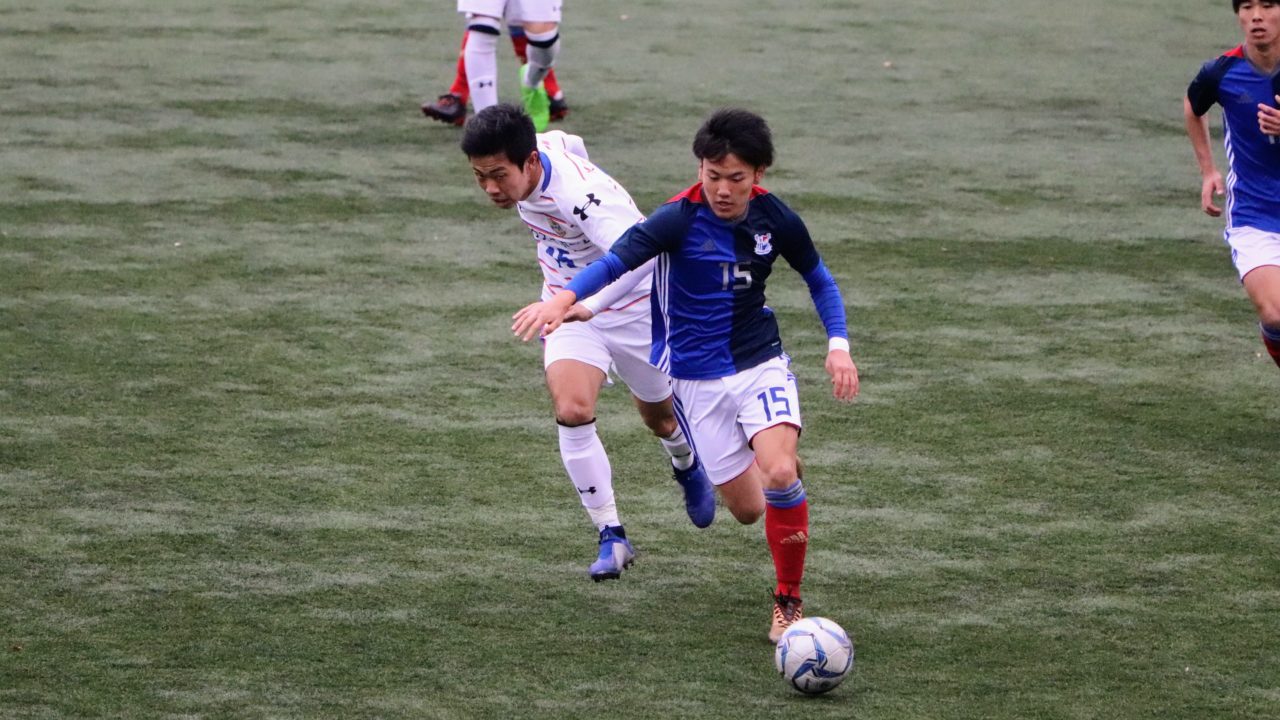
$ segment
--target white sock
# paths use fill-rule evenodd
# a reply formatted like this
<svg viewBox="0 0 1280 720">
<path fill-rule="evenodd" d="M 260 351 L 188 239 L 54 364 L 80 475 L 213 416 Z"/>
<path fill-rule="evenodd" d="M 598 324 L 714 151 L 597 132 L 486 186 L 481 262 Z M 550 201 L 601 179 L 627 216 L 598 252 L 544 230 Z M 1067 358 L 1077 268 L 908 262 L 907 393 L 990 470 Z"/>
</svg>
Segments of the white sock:
<svg viewBox="0 0 1280 720">
<path fill-rule="evenodd" d="M 541 33 L 525 32 L 529 42 L 527 49 L 528 64 L 529 68 L 524 80 L 527 87 L 536 88 L 554 65 L 560 51 L 561 44 L 559 38 L 558 27 L 550 31 Z"/>
<path fill-rule="evenodd" d="M 498 21 L 488 18 L 476 17 L 471 20 L 463 55 L 472 105 L 477 112 L 498 102 L 497 69 Z"/>
<path fill-rule="evenodd" d="M 558 425 L 560 450 L 564 466 L 579 496 L 583 506 L 599 530 L 608 525 L 621 525 L 616 508 L 611 476 L 611 465 L 598 435 L 595 421 L 587 424 L 573 427 Z"/>
<path fill-rule="evenodd" d="M 661 443 L 666 451 L 671 457 L 673 465 L 680 470 L 686 470 L 694 464 L 694 458 L 693 451 L 686 438 L 681 428 L 677 426 L 675 432 L 666 438 L 660 438 Z"/>
</svg>

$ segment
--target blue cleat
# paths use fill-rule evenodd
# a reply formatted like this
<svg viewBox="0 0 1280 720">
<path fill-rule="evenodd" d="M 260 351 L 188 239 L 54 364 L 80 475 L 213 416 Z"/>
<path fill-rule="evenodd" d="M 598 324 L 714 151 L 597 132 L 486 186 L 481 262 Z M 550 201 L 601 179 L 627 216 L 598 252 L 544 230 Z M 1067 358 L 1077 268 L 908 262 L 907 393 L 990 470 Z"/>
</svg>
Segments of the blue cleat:
<svg viewBox="0 0 1280 720">
<path fill-rule="evenodd" d="M 695 457 L 694 464 L 684 471 L 673 467 L 673 477 L 683 490 L 687 514 L 694 525 L 699 528 L 708 527 L 714 521 L 716 507 L 714 490 L 699 460 Z"/>
<path fill-rule="evenodd" d="M 592 580 L 597 582 L 609 579 L 618 579 L 624 569 L 632 565 L 635 555 L 633 548 L 626 538 L 624 529 L 620 526 L 609 526 L 600 531 L 599 551 L 598 558 L 589 568 L 589 573 Z"/>
</svg>

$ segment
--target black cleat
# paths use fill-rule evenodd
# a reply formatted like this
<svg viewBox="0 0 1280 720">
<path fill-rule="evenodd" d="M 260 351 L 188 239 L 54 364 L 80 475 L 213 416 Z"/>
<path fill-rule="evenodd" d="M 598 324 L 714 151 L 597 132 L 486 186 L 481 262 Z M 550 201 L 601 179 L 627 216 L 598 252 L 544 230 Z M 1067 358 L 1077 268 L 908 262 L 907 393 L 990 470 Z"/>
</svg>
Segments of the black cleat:
<svg viewBox="0 0 1280 720">
<path fill-rule="evenodd" d="M 550 99 L 550 121 L 562 121 L 569 113 L 569 108 L 566 101 L 562 98 L 558 99 Z"/>
<path fill-rule="evenodd" d="M 464 124 L 466 115 L 466 104 L 456 95 L 448 93 L 439 96 L 435 102 L 425 103 L 420 107 L 425 116 L 445 123 L 460 126 Z"/>
</svg>

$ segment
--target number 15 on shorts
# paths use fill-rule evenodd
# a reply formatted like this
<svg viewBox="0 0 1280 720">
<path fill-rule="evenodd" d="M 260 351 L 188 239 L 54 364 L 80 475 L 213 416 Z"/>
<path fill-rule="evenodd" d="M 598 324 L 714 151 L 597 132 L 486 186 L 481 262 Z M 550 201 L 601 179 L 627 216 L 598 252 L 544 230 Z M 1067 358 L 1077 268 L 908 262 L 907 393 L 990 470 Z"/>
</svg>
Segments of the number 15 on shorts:
<svg viewBox="0 0 1280 720">
<path fill-rule="evenodd" d="M 767 422 L 772 422 L 775 417 L 791 417 L 791 406 L 786 394 L 786 388 L 779 386 L 775 386 L 763 391 L 756 396 L 763 408 Z"/>
</svg>

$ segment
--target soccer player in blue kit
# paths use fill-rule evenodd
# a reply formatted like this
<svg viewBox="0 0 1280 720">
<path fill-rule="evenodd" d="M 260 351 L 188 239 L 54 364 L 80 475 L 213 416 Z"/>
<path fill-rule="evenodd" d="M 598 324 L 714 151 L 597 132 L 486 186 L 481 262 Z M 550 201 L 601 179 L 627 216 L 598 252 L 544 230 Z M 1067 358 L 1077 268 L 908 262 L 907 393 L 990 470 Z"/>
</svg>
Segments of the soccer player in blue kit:
<svg viewBox="0 0 1280 720">
<path fill-rule="evenodd" d="M 578 298 L 587 298 L 617 278 L 655 257 L 652 364 L 671 373 L 677 416 L 722 500 L 739 523 L 750 524 L 765 516 L 765 533 L 777 576 L 769 638 L 773 643 L 803 612 L 800 588 L 809 536 L 808 505 L 797 452 L 801 424 L 798 391 L 782 345 L 775 316 L 765 304 L 765 284 L 779 256 L 804 277 L 829 338 L 826 365 L 836 398 L 850 402 L 858 392 L 858 372 L 851 358 L 842 296 L 798 215 L 758 184 L 773 161 L 772 133 L 763 118 L 749 111 L 730 108 L 713 113 L 694 136 L 693 151 L 699 162 L 699 181 L 626 232 L 611 248 L 552 297 L 516 312 L 513 332 L 527 340 L 556 331 Z"/>
<path fill-rule="evenodd" d="M 1276 364 L 1280 366 L 1280 143 L 1280 111 L 1276 106 L 1280 101 L 1280 1 L 1232 0 L 1245 42 L 1203 66 L 1189 87 L 1184 102 L 1185 124 L 1202 177 L 1201 201 L 1204 212 L 1217 218 L 1224 210 L 1215 204 L 1214 195 L 1226 194 L 1227 221 L 1224 236 L 1245 290 L 1257 309 L 1263 343 Z M 1223 107 L 1224 141 L 1230 169 L 1225 184 L 1212 156 L 1206 114 L 1215 103 Z"/>
</svg>

